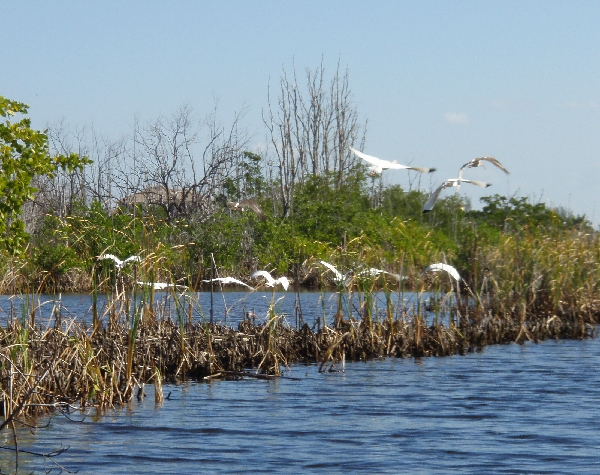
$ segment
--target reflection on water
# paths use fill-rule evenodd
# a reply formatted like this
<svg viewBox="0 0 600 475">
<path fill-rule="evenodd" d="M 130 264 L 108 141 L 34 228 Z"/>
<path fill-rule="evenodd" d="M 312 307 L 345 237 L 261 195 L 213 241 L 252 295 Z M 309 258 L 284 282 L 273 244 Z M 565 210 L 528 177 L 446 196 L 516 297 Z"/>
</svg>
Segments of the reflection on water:
<svg viewBox="0 0 600 475">
<path fill-rule="evenodd" d="M 472 474 L 493 473 L 598 474 L 600 438 L 597 422 L 600 418 L 600 341 L 587 340 L 487 347 L 484 352 L 447 358 L 391 359 L 346 364 L 346 373 L 318 373 L 316 366 L 292 366 L 291 373 L 294 379 L 197 382 L 165 386 L 165 394 L 172 393 L 160 408 L 154 405 L 152 388 L 146 387 L 147 399 L 97 417 L 89 416 L 82 422 L 72 422 L 60 417 L 54 418 L 48 427 L 33 434 L 23 429 L 20 434 L 21 448 L 46 452 L 66 444 L 71 448 L 58 458 L 69 470 L 78 470 L 80 474 L 163 473 L 341 473 Z M 41 472 L 40 460 L 21 455 L 21 473 Z M 14 457 L 5 451 L 0 457 L 0 473 L 14 472 Z M 9 432 L 1 434 L 2 444 L 11 444 Z"/>
</svg>

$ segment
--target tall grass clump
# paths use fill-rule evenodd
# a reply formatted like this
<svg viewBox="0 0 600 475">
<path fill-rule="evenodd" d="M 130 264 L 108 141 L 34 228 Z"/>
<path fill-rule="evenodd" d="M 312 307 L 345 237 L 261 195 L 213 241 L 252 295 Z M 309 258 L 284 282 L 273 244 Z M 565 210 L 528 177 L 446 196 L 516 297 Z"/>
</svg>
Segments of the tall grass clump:
<svg viewBox="0 0 600 475">
<path fill-rule="evenodd" d="M 520 316 L 524 313 L 534 316 L 576 314 L 583 311 L 589 318 L 598 313 L 600 299 L 599 279 L 600 275 L 600 242 L 598 236 L 578 231 L 545 234 L 535 230 L 526 230 L 520 234 L 503 236 L 496 246 L 487 248 L 484 252 L 485 281 L 483 290 L 487 294 L 486 301 L 493 313 L 514 317 Z"/>
</svg>

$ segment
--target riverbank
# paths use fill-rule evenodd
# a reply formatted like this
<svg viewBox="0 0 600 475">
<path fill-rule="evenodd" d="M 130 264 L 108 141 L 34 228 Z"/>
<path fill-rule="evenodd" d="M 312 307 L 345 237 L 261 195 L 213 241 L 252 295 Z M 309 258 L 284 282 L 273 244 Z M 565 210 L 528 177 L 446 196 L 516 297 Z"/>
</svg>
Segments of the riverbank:
<svg viewBox="0 0 600 475">
<path fill-rule="evenodd" d="M 495 315 L 475 307 L 463 308 L 459 305 L 449 310 L 445 317 L 428 322 L 427 316 L 421 312 L 375 316 L 365 312 L 360 319 L 337 317 L 332 327 L 315 328 L 305 324 L 297 329 L 286 324 L 281 316 L 272 311 L 263 322 L 253 321 L 250 314 L 235 328 L 183 318 L 158 317 L 150 312 L 142 313 L 139 320 L 127 319 L 125 314 L 115 314 L 91 327 L 73 321 L 66 326 L 59 322 L 53 327 L 32 326 L 15 319 L 0 330 L 0 377 L 3 401 L 1 406 L 6 420 L 74 406 L 106 408 L 125 404 L 135 397 L 143 397 L 143 385 L 154 384 L 157 401 L 162 398 L 162 381 L 242 376 L 246 374 L 276 376 L 283 374 L 287 365 L 294 363 L 318 364 L 321 371 L 343 370 L 344 361 L 361 361 L 384 357 L 411 357 L 446 356 L 478 351 L 488 345 L 562 338 L 592 338 L 599 314 L 569 312 L 559 315 L 536 316 L 528 313 Z"/>
</svg>

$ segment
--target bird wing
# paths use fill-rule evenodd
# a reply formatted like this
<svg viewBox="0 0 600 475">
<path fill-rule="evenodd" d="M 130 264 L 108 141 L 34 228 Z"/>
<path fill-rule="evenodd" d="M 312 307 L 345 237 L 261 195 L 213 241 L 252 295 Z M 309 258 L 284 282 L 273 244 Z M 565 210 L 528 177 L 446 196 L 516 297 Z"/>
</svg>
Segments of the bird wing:
<svg viewBox="0 0 600 475">
<path fill-rule="evenodd" d="M 123 265 L 123 261 L 122 261 L 117 257 L 115 255 L 109 254 L 104 254 L 98 257 L 99 260 L 104 260 L 109 259 L 114 261 L 117 266 L 121 266 Z"/>
<path fill-rule="evenodd" d="M 260 270 L 255 272 L 250 276 L 251 278 L 264 277 L 267 281 L 267 285 L 272 286 L 276 285 L 275 284 L 275 280 L 274 279 L 268 271 L 262 270 Z"/>
<path fill-rule="evenodd" d="M 383 169 L 402 169 L 413 170 L 422 173 L 430 173 L 436 170 L 436 168 L 419 167 L 403 165 L 396 162 L 392 162 L 381 160 L 381 165 Z"/>
<path fill-rule="evenodd" d="M 233 202 L 231 201 L 226 203 L 226 206 L 230 209 L 236 211 L 244 211 L 245 209 L 249 209 L 253 211 L 261 220 L 265 220 L 266 218 L 262 210 L 258 204 L 254 199 L 249 199 L 239 202 Z"/>
<path fill-rule="evenodd" d="M 319 262 L 333 272 L 334 272 L 335 276 L 337 281 L 342 281 L 344 278 L 344 276 L 331 264 L 321 260 Z"/>
<path fill-rule="evenodd" d="M 274 281 L 277 283 L 280 283 L 286 292 L 289 286 L 289 281 L 287 277 L 283 276 Z"/>
<path fill-rule="evenodd" d="M 462 178 L 462 173 L 465 168 L 472 168 L 482 166 L 481 162 L 486 161 L 494 165 L 500 169 L 507 174 L 511 173 L 496 159 L 497 158 L 484 156 L 485 157 L 480 157 L 473 159 L 462 166 L 459 172 L 459 178 Z"/>
<path fill-rule="evenodd" d="M 421 173 L 432 173 L 436 171 L 436 168 L 434 167 L 417 167 L 409 166 L 405 168 L 417 171 Z"/>
<path fill-rule="evenodd" d="M 375 268 L 370 268 L 360 272 L 358 275 L 368 275 L 372 277 L 375 277 L 380 275 L 381 274 L 387 275 L 399 282 L 402 280 L 406 280 L 408 278 L 405 276 L 403 277 L 398 274 L 397 274 L 379 269 Z"/>
<path fill-rule="evenodd" d="M 137 281 L 137 284 L 141 286 L 152 286 L 154 290 L 163 290 L 170 287 L 174 287 L 173 286 L 172 284 L 157 282 L 149 282 Z"/>
<path fill-rule="evenodd" d="M 133 256 L 131 256 L 125 259 L 122 264 L 123 266 L 129 262 L 133 261 L 140 262 L 141 262 L 141 258 L 139 256 L 135 255 Z"/>
<path fill-rule="evenodd" d="M 510 174 L 510 173 L 496 158 L 490 157 L 481 157 L 477 159 L 475 159 L 480 161 L 483 160 L 487 161 L 491 163 L 500 169 L 506 174 Z"/>
<path fill-rule="evenodd" d="M 459 172 L 459 179 L 461 179 L 463 171 L 466 168 L 470 168 L 479 166 L 479 159 L 476 158 L 476 159 L 471 160 L 463 165 L 460 169 Z"/>
<path fill-rule="evenodd" d="M 446 272 L 452 276 L 456 281 L 460 281 L 461 278 L 458 272 L 454 267 L 447 264 L 441 263 L 432 264 L 426 268 L 425 272 L 430 272 L 428 271 L 436 272 L 441 270 Z"/>
<path fill-rule="evenodd" d="M 425 213 L 431 211 L 435 204 L 442 190 L 448 187 L 455 186 L 452 181 L 445 181 L 432 193 L 423 207 L 422 212 Z"/>
<path fill-rule="evenodd" d="M 462 175 L 465 168 L 467 168 L 472 161 L 467 163 L 460 168 L 458 176 L 458 180 L 461 181 L 462 179 Z"/>
<path fill-rule="evenodd" d="M 355 149 L 351 147 L 350 146 L 350 150 L 359 157 L 371 164 L 379 168 L 386 168 L 381 166 L 382 162 L 386 162 L 377 158 L 366 154 Z M 387 162 L 390 163 L 392 162 Z"/>
<path fill-rule="evenodd" d="M 397 161 L 391 162 L 392 161 L 381 160 L 380 166 L 384 169 L 417 169 L 398 163 Z"/>
<path fill-rule="evenodd" d="M 239 203 L 241 207 L 246 207 L 250 209 L 255 212 L 260 219 L 263 220 L 265 219 L 265 216 L 262 210 L 258 204 L 254 199 L 249 199 Z"/>
<path fill-rule="evenodd" d="M 384 273 L 384 271 L 376 268 L 370 268 L 360 272 L 358 275 L 367 275 L 373 277 L 375 277 L 382 273 Z"/>
<path fill-rule="evenodd" d="M 489 183 L 484 182 L 475 180 L 461 179 L 460 178 L 459 182 L 469 183 L 479 187 L 484 188 L 491 186 L 491 184 Z"/>
<path fill-rule="evenodd" d="M 254 288 L 247 284 L 239 280 L 232 277 L 224 277 L 222 278 L 216 278 L 211 280 L 215 281 L 219 281 L 223 283 L 224 284 L 235 284 L 247 287 L 253 290 L 254 290 Z"/>
<path fill-rule="evenodd" d="M 393 278 L 397 281 L 399 282 L 403 280 L 407 280 L 409 278 L 406 276 L 402 276 L 399 274 L 394 273 L 390 272 L 384 271 L 384 274 L 388 275 Z"/>
</svg>

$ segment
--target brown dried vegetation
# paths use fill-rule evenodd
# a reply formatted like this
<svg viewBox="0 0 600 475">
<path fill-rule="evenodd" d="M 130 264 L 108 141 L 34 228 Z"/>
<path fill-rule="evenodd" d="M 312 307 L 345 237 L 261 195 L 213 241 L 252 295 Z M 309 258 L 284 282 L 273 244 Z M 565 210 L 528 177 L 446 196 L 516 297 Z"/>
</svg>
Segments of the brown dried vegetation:
<svg viewBox="0 0 600 475">
<path fill-rule="evenodd" d="M 149 383 L 161 384 L 162 379 L 199 378 L 242 374 L 252 369 L 260 374 L 279 375 L 282 366 L 294 363 L 319 363 L 324 370 L 335 368 L 342 361 L 356 361 L 382 357 L 405 357 L 444 356 L 477 351 L 490 344 L 544 340 L 550 338 L 583 338 L 592 336 L 597 314 L 536 317 L 527 314 L 501 317 L 479 312 L 473 307 L 461 319 L 455 315 L 457 322 L 426 324 L 423 315 L 408 314 L 393 320 L 370 321 L 342 320 L 336 328 L 324 327 L 316 332 L 306 324 L 298 329 L 285 325 L 275 316 L 277 324 L 271 320 L 259 325 L 246 319 L 235 329 L 215 324 L 197 323 L 180 325 L 171 318 L 159 318 L 149 315 L 139 323 L 132 353 L 131 369 L 128 369 L 128 355 L 131 347 L 131 327 L 123 318 L 90 329 L 74 322 L 66 330 L 59 326 L 43 329 L 39 326 L 23 326 L 19 320 L 13 320 L 2 332 L 0 340 L 0 379 L 2 383 L 3 413 L 8 417 L 26 399 L 22 412 L 36 414 L 67 404 L 83 407 L 94 406 L 102 408 L 125 404 L 135 396 L 137 388 Z"/>
</svg>

